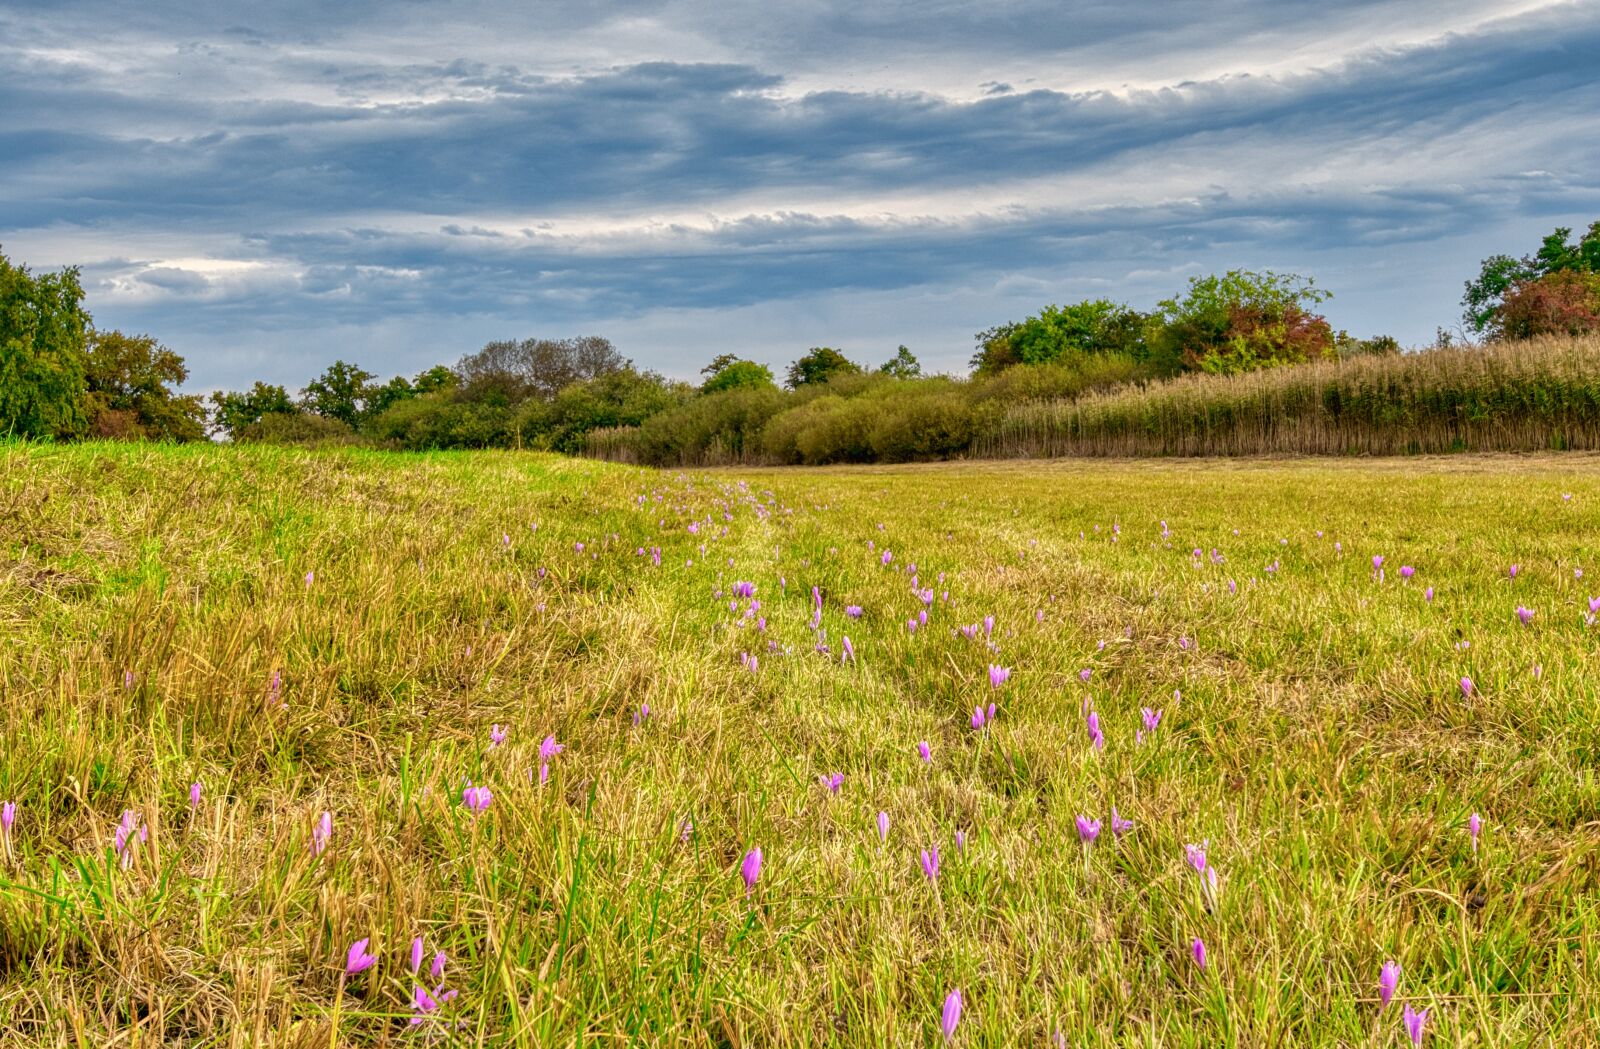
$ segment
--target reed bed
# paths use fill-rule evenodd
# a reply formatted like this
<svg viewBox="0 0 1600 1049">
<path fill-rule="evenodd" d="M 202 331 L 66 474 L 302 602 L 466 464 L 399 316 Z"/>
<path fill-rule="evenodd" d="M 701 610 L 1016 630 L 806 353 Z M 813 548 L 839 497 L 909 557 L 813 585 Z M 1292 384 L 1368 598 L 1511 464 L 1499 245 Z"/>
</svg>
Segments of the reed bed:
<svg viewBox="0 0 1600 1049">
<path fill-rule="evenodd" d="M 1197 375 L 1063 401 L 1029 403 L 1011 409 L 973 443 L 973 455 L 986 458 L 1089 456 L 1374 455 L 1600 449 L 1600 337 L 1431 350 L 1418 353 L 1303 365 L 1230 376 Z"/>
</svg>

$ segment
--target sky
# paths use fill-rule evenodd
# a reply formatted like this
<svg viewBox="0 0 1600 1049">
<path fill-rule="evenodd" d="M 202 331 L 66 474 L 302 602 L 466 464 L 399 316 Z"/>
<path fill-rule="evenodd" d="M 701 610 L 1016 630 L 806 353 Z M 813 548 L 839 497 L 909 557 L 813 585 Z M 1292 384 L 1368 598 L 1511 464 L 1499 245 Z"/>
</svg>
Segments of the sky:
<svg viewBox="0 0 1600 1049">
<path fill-rule="evenodd" d="M 7 0 L 0 8 L 0 252 L 37 270 L 79 265 L 97 325 L 152 334 L 189 360 L 191 390 L 246 387 L 257 378 L 298 389 L 337 357 L 386 377 L 456 360 L 492 339 L 604 334 L 641 367 L 688 379 L 720 352 L 782 366 L 817 344 L 875 365 L 906 343 L 929 370 L 964 372 L 976 332 L 1054 304 L 1104 296 L 1148 309 L 1196 275 L 1238 267 L 1306 273 L 1335 296 L 1323 307 L 1334 327 L 1421 345 L 1459 321 L 1462 285 L 1488 253 L 1525 254 L 1556 225 L 1586 228 L 1600 208 L 1600 2 L 1212 0 L 884 0 L 521 2 L 414 0 L 195 4 L 158 0 Z"/>
</svg>

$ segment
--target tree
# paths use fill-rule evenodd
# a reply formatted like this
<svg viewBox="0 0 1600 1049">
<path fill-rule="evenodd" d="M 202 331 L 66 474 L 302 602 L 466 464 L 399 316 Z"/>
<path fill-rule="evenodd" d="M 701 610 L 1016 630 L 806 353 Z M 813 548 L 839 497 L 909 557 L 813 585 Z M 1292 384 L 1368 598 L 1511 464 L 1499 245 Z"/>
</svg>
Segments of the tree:
<svg viewBox="0 0 1600 1049">
<path fill-rule="evenodd" d="M 213 427 L 231 439 L 238 439 L 246 428 L 272 414 L 295 415 L 298 410 L 284 388 L 279 385 L 269 385 L 257 380 L 250 391 L 239 393 L 219 391 L 212 394 L 210 399 L 213 406 Z"/>
<path fill-rule="evenodd" d="M 502 340 L 489 343 L 480 351 L 462 358 L 455 370 L 468 399 L 480 399 L 490 391 L 511 404 L 530 397 L 552 398 L 562 389 L 573 383 L 596 378 L 631 367 L 632 362 L 621 356 L 609 340 L 598 335 L 557 340 L 528 338 L 521 341 Z"/>
<path fill-rule="evenodd" d="M 1479 277 L 1466 283 L 1462 301 L 1464 326 L 1475 334 L 1502 336 L 1501 310 L 1512 290 L 1538 281 L 1550 274 L 1566 272 L 1583 273 L 1600 273 L 1600 221 L 1595 221 L 1576 244 L 1570 243 L 1571 227 L 1559 227 L 1544 238 L 1539 249 L 1532 255 L 1518 259 L 1502 254 L 1490 256 L 1481 263 Z M 1535 299 L 1549 299 L 1548 292 L 1534 292 Z M 1572 285 L 1567 285 L 1565 294 L 1571 294 Z"/>
<path fill-rule="evenodd" d="M 786 383 L 792 390 L 801 386 L 825 383 L 836 376 L 861 373 L 862 369 L 837 350 L 827 347 L 814 347 L 791 365 L 786 376 Z"/>
<path fill-rule="evenodd" d="M 86 417 L 86 340 L 91 318 L 81 305 L 84 296 L 77 268 L 35 276 L 0 253 L 0 435 L 12 434 L 27 437 L 70 437 L 82 432 Z"/>
<path fill-rule="evenodd" d="M 1600 331 L 1600 274 L 1573 270 L 1550 272 L 1537 279 L 1518 283 L 1504 295 L 1494 322 L 1496 333 L 1507 339 L 1523 339 L 1547 335 L 1579 335 Z"/>
<path fill-rule="evenodd" d="M 903 344 L 898 347 L 896 355 L 879 367 L 880 373 L 885 374 L 897 379 L 908 379 L 920 377 L 921 373 L 920 363 L 908 348 Z"/>
<path fill-rule="evenodd" d="M 196 441 L 205 437 L 205 410 L 198 396 L 178 394 L 177 389 L 189 375 L 184 359 L 148 335 L 127 335 L 119 331 L 92 330 L 88 338 L 86 358 L 87 399 L 91 431 L 95 436 L 176 441 Z"/>
<path fill-rule="evenodd" d="M 1215 373 L 1232 373 L 1332 356 L 1335 336 L 1325 317 L 1308 309 L 1332 297 L 1316 287 L 1311 279 L 1294 274 L 1232 270 L 1225 274 L 1191 278 L 1186 295 L 1161 301 L 1152 322 L 1151 357 L 1166 370 L 1192 369 Z"/>
<path fill-rule="evenodd" d="M 702 393 L 708 394 L 741 387 L 775 387 L 775 379 L 769 367 L 755 362 L 738 358 L 730 354 L 724 354 L 715 359 L 701 373 L 709 375 L 700 388 Z"/>
<path fill-rule="evenodd" d="M 376 376 L 355 365 L 337 359 L 321 376 L 307 384 L 302 396 L 302 406 L 311 413 L 342 422 L 354 428 L 365 415 L 371 390 L 369 384 Z"/>
</svg>

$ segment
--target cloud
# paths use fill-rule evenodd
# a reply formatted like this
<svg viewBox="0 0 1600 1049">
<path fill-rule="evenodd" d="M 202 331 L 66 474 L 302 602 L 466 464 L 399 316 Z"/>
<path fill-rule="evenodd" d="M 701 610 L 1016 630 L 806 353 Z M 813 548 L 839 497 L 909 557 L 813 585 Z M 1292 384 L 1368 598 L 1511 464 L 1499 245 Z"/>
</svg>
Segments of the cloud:
<svg viewBox="0 0 1600 1049">
<path fill-rule="evenodd" d="M 223 5 L 190 20 L 179 5 L 147 4 L 120 24 L 101 3 L 8 6 L 0 26 L 0 244 L 32 265 L 84 264 L 97 320 L 146 327 L 190 355 L 197 383 L 303 382 L 305 374 L 251 374 L 263 358 L 215 351 L 219 330 L 258 347 L 280 338 L 331 360 L 362 325 L 382 329 L 396 371 L 460 355 L 482 329 L 638 331 L 652 317 L 719 330 L 796 308 L 875 331 L 863 314 L 828 303 L 922 304 L 941 293 L 964 305 L 946 345 L 964 346 L 972 331 L 1084 289 L 1147 304 L 1202 268 L 1269 266 L 1348 275 L 1355 289 L 1333 303 L 1335 325 L 1418 338 L 1452 319 L 1459 280 L 1487 250 L 1520 250 L 1550 225 L 1600 210 L 1599 82 L 1600 3 L 1459 4 L 1446 25 L 1426 5 L 1374 0 L 1333 10 L 1301 4 L 1184 5 L 818 3 L 758 16 L 753 8 L 691 4 L 545 5 L 533 30 L 521 5 Z M 1401 303 L 1369 277 L 1398 256 L 1416 261 L 1411 278 L 1437 298 Z M 657 360 L 625 346 L 641 363 L 692 375 L 679 347 Z"/>
</svg>

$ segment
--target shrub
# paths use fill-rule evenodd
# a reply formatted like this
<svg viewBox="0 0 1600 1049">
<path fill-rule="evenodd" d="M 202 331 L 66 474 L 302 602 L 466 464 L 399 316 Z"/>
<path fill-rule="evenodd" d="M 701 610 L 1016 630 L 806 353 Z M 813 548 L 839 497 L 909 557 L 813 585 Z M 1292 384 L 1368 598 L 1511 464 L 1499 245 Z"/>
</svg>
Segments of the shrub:
<svg viewBox="0 0 1600 1049">
<path fill-rule="evenodd" d="M 313 447 L 332 447 L 360 444 L 360 439 L 349 425 L 341 421 L 304 411 L 291 413 L 274 412 L 264 415 L 259 420 L 244 427 L 234 438 L 241 443 L 251 443 Z"/>
<path fill-rule="evenodd" d="M 1152 329 L 1152 357 L 1163 371 L 1196 370 L 1220 375 L 1333 357 L 1334 335 L 1326 319 L 1307 308 L 1327 300 L 1328 294 L 1315 288 L 1313 280 L 1293 274 L 1232 270 L 1225 274 L 1191 278 L 1185 296 L 1160 301 Z"/>
</svg>

